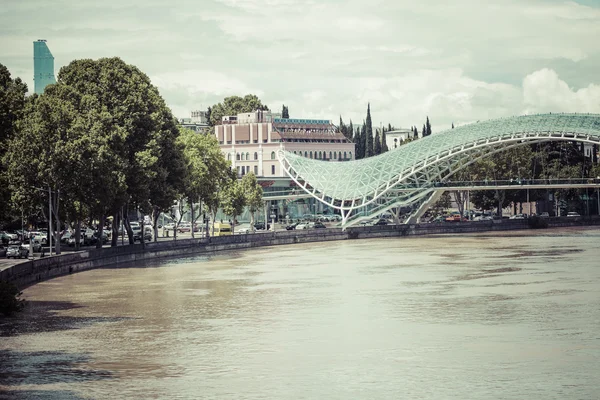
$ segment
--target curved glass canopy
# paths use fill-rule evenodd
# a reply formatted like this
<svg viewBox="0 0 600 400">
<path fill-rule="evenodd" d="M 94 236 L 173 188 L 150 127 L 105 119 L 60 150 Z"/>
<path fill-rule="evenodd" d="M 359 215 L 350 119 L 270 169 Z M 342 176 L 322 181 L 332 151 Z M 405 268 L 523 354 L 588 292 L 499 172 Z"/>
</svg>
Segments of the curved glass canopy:
<svg viewBox="0 0 600 400">
<path fill-rule="evenodd" d="M 528 143 L 552 140 L 572 140 L 600 144 L 600 114 L 543 114 L 497 119 L 474 123 L 441 132 L 406 144 L 378 156 L 347 162 L 322 161 L 307 158 L 279 150 L 278 157 L 286 173 L 308 193 L 329 206 L 342 210 L 342 215 L 379 200 L 390 206 L 397 197 L 398 189 L 412 187 L 412 193 L 405 193 L 397 204 L 406 204 L 421 197 L 433 182 L 444 179 L 471 162 L 486 155 L 512 147 Z"/>
</svg>

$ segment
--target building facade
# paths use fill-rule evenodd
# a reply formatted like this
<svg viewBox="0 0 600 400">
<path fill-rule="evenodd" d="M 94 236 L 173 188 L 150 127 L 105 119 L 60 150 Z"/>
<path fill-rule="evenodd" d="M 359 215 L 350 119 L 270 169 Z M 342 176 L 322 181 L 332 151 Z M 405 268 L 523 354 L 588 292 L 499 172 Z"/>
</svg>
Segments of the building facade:
<svg viewBox="0 0 600 400">
<path fill-rule="evenodd" d="M 410 138 L 413 138 L 414 133 L 409 129 L 397 129 L 395 130 L 386 132 L 386 143 L 389 150 L 392 150 L 401 146 L 403 142 Z"/>
<path fill-rule="evenodd" d="M 210 126 L 207 118 L 206 111 L 199 110 L 191 112 L 191 118 L 179 118 L 178 121 L 181 126 L 188 129 L 192 130 L 196 132 L 203 132 L 207 130 Z"/>
<path fill-rule="evenodd" d="M 41 39 L 33 42 L 34 58 L 34 90 L 36 94 L 42 94 L 47 85 L 56 83 L 54 72 L 54 58 L 47 45 L 45 40 Z"/>
<path fill-rule="evenodd" d="M 223 117 L 223 123 L 214 127 L 214 133 L 224 154 L 240 177 L 250 172 L 254 173 L 265 191 L 279 192 L 294 187 L 295 183 L 286 175 L 277 158 L 277 151 L 281 149 L 302 156 L 327 162 L 339 162 L 355 160 L 355 144 L 351 142 L 328 120 L 304 119 L 283 119 L 280 114 L 275 114 L 264 110 L 250 113 L 244 113 L 233 116 Z M 324 211 L 321 203 L 316 204 L 313 198 L 296 201 L 274 201 L 267 205 L 269 215 L 275 215 L 274 219 L 278 220 L 288 215 L 291 220 L 308 213 L 312 214 Z"/>
</svg>

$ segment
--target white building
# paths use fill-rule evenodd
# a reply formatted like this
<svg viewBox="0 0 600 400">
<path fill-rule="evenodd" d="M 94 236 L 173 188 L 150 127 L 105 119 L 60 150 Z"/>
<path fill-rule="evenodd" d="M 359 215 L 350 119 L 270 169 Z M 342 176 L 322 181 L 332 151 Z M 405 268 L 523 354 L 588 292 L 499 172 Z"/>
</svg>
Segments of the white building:
<svg viewBox="0 0 600 400">
<path fill-rule="evenodd" d="M 351 142 L 328 120 L 294 119 L 281 119 L 278 114 L 273 114 L 267 111 L 255 111 L 257 112 L 237 114 L 236 118 L 224 117 L 224 124 L 215 126 L 215 134 L 222 150 L 234 168 L 238 171 L 238 175 L 242 176 L 251 171 L 258 177 L 269 178 L 273 177 L 284 178 L 286 174 L 282 171 L 276 156 L 277 150 L 281 149 L 310 158 L 333 162 L 354 160 L 355 144 Z"/>
<path fill-rule="evenodd" d="M 410 129 L 397 129 L 392 131 L 386 132 L 386 143 L 389 150 L 392 150 L 399 147 L 404 141 L 410 138 L 413 138 L 414 134 Z"/>
<path fill-rule="evenodd" d="M 265 192 L 279 192 L 295 188 L 296 183 L 286 176 L 277 158 L 277 150 L 282 149 L 309 158 L 330 162 L 337 162 L 353 160 L 355 156 L 355 144 L 351 142 L 328 120 L 296 119 L 282 119 L 280 114 L 275 114 L 268 111 L 258 111 L 250 113 L 242 113 L 235 116 L 223 117 L 223 124 L 213 127 L 221 149 L 240 177 L 249 172 L 254 172 Z M 301 199 L 297 201 L 278 200 L 266 202 L 265 214 L 275 216 L 274 220 L 281 220 L 287 217 L 294 219 L 306 214 L 325 212 L 323 204 L 313 199 Z"/>
<path fill-rule="evenodd" d="M 203 132 L 210 127 L 206 115 L 206 111 L 198 110 L 191 112 L 191 118 L 181 118 L 178 120 L 179 124 L 185 128 L 198 132 Z"/>
</svg>

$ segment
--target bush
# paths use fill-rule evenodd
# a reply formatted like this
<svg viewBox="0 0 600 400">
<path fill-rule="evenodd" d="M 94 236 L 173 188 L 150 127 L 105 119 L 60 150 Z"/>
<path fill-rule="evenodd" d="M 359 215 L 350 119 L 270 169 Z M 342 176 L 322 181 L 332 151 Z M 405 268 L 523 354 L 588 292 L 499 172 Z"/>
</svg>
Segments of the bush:
<svg viewBox="0 0 600 400">
<path fill-rule="evenodd" d="M 531 216 L 528 220 L 528 224 L 530 228 L 535 229 L 543 229 L 548 227 L 548 223 L 545 219 L 538 216 Z"/>
<path fill-rule="evenodd" d="M 18 289 L 14 284 L 6 281 L 0 281 L 0 313 L 6 315 L 4 316 L 9 316 L 18 311 L 22 310 L 25 304 L 25 300 L 19 298 L 22 293 Z"/>
</svg>

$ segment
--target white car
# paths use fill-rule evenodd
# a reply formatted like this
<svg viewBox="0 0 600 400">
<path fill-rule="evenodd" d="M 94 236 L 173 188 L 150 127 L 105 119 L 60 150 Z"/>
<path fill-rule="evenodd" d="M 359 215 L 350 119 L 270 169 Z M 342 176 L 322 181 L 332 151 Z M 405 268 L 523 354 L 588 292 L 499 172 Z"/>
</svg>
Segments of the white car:
<svg viewBox="0 0 600 400">
<path fill-rule="evenodd" d="M 30 237 L 32 241 L 38 241 L 42 244 L 45 245 L 47 242 L 48 241 L 47 234 L 43 232 L 37 231 L 33 231 L 35 232 L 31 232 L 31 236 Z"/>
<path fill-rule="evenodd" d="M 242 228 L 236 229 L 236 233 L 242 234 L 246 234 L 254 232 L 249 228 L 251 227 L 244 227 Z"/>
<path fill-rule="evenodd" d="M 575 212 L 568 212 L 567 215 L 567 217 L 580 217 L 581 215 L 579 213 Z"/>
<path fill-rule="evenodd" d="M 297 230 L 302 230 L 309 229 L 309 223 L 300 223 L 302 224 L 298 224 L 295 228 Z"/>
</svg>

